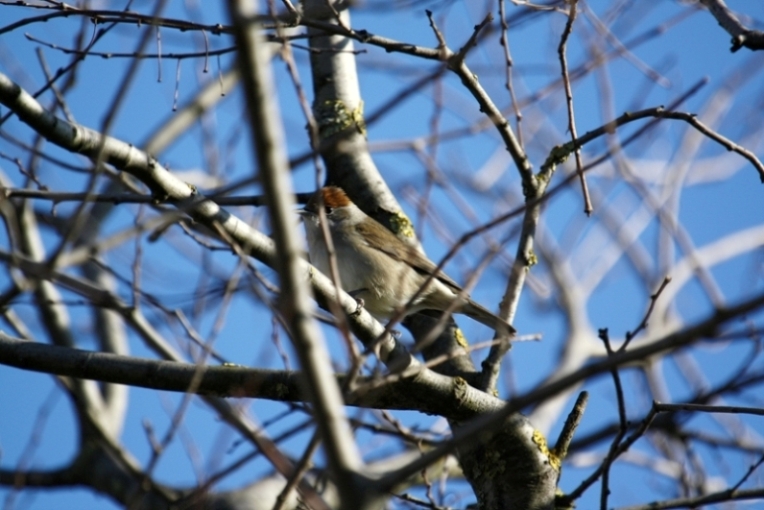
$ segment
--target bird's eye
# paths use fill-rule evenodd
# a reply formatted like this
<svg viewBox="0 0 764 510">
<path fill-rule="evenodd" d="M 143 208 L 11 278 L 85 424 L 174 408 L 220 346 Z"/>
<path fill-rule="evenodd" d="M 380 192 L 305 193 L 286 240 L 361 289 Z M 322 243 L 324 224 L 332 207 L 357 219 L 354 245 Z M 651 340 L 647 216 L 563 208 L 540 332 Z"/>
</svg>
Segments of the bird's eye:
<svg viewBox="0 0 764 510">
<path fill-rule="evenodd" d="M 325 206 L 325 212 L 328 216 L 329 215 L 333 212 L 333 208 L 328 206 Z"/>
</svg>

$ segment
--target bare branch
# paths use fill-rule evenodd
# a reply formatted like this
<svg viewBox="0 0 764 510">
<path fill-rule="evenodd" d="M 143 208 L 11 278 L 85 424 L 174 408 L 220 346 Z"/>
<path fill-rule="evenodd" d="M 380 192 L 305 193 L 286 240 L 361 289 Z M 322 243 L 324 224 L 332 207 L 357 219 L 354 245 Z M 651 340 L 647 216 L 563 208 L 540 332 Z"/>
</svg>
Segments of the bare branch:
<svg viewBox="0 0 764 510">
<path fill-rule="evenodd" d="M 308 286 L 300 265 L 303 248 L 296 235 L 294 224 L 294 205 L 291 192 L 292 188 L 283 130 L 277 106 L 273 99 L 276 92 L 264 39 L 259 33 L 258 27 L 249 21 L 250 17 L 257 14 L 257 8 L 252 2 L 241 0 L 229 0 L 229 12 L 234 24 L 238 51 L 239 68 L 246 93 L 252 140 L 266 193 L 278 256 L 275 261 L 281 284 L 280 308 L 286 319 L 303 369 L 309 382 L 308 389 L 335 481 L 339 489 L 343 508 L 350 508 L 353 500 L 361 510 L 369 503 L 358 500 L 360 494 L 368 494 L 368 501 L 376 500 L 377 495 L 368 490 L 368 484 L 364 479 L 364 463 L 358 450 L 342 404 L 340 389 L 334 382 L 329 353 L 316 322 L 312 318 Z M 338 289 L 336 301 L 340 301 Z"/>
<path fill-rule="evenodd" d="M 699 2 L 705 6 L 714 17 L 722 28 L 729 33 L 732 37 L 731 41 L 732 45 L 730 51 L 735 52 L 744 47 L 753 50 L 760 50 L 764 49 L 764 32 L 750 29 L 743 25 L 733 11 L 728 8 L 723 0 L 699 0 Z"/>
<path fill-rule="evenodd" d="M 563 81 L 566 99 L 568 118 L 568 131 L 570 132 L 572 143 L 576 144 L 577 134 L 574 110 L 573 105 L 573 97 L 568 68 L 566 53 L 567 40 L 572 30 L 577 11 L 577 0 L 572 0 L 569 4 L 568 20 L 565 26 L 558 48 L 559 59 L 561 64 Z M 576 149 L 574 153 L 576 161 L 576 166 L 580 181 L 585 204 L 584 211 L 587 216 L 590 216 L 593 210 L 585 177 L 583 171 L 583 163 L 580 149 Z"/>
</svg>

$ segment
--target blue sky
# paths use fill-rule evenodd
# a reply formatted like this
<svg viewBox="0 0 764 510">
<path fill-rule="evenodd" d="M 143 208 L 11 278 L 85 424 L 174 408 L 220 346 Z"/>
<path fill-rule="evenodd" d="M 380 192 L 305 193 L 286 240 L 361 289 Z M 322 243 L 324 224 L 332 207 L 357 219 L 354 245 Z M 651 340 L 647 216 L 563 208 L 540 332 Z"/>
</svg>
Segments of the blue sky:
<svg viewBox="0 0 764 510">
<path fill-rule="evenodd" d="M 719 132 L 764 157 L 760 127 L 764 96 L 764 52 L 729 52 L 729 37 L 706 12 L 691 13 L 687 3 L 664 0 L 631 7 L 611 28 L 622 43 L 669 23 L 668 31 L 630 49 L 629 55 L 613 59 L 599 78 L 594 72 L 573 85 L 579 135 L 611 119 L 603 107 L 603 83 L 609 83 L 614 114 L 671 103 L 701 79 L 709 82 L 679 108 L 710 120 Z M 706 140 L 693 152 L 686 124 L 665 120 L 625 151 L 634 173 L 659 195 L 669 171 L 685 186 L 678 200 L 679 219 L 696 248 L 708 246 L 739 230 L 761 225 L 764 215 L 760 180 L 750 163 Z M 436 164 L 459 192 L 465 207 L 456 206 L 448 189 L 435 187 L 430 210 L 441 222 L 427 222 L 419 233 L 429 256 L 437 260 L 462 233 L 520 204 L 519 178 L 492 127 L 478 133 L 438 145 Z M 41 407 L 52 397 L 51 408 L 31 465 L 49 469 L 68 461 L 76 446 L 76 429 L 69 404 L 50 377 L 0 367 L 0 386 L 19 390 L 0 392 L 0 413 L 15 418 L 0 420 L 0 466 L 17 466 Z M 254 168 L 238 89 L 221 102 L 217 109 L 159 156 L 164 164 L 194 183 L 194 171 L 222 174 L 229 181 L 251 175 Z M 415 198 L 428 181 L 422 164 L 412 151 L 389 149 L 395 143 L 428 135 L 436 106 L 432 85 L 394 107 L 369 128 L 369 140 L 382 175 L 418 227 Z M 542 265 L 524 292 L 515 324 L 522 333 L 541 333 L 542 342 L 517 344 L 505 369 L 520 391 L 529 390 L 554 372 L 566 333 Z M 157 479 L 169 483 L 196 484 L 194 461 L 208 474 L 250 451 L 201 404 L 193 404 L 185 421 L 191 442 L 175 441 L 157 466 Z M 172 112 L 178 69 L 176 60 L 145 60 L 116 117 L 111 135 L 138 145 Z M 510 28 L 516 92 L 523 101 L 559 77 L 556 46 L 566 18 L 558 14 L 541 16 Z M 51 70 L 65 64 L 70 58 L 23 35 L 68 48 L 81 21 L 75 17 L 32 24 L 0 38 L 0 69 L 32 92 L 45 81 L 34 50 L 41 48 Z M 187 238 L 177 234 L 163 243 L 141 243 L 146 262 L 142 276 L 143 287 L 172 306 L 190 310 L 202 263 Z M 596 221 L 584 218 L 580 189 L 574 185 L 549 201 L 544 210 L 544 234 L 556 240 L 583 281 L 604 261 L 586 249 L 607 247 Z M 620 338 L 641 321 L 650 293 L 624 256 L 610 268 L 587 302 L 588 318 L 594 328 L 609 327 L 612 338 Z M 245 289 L 232 303 L 214 347 L 230 360 L 243 365 L 283 367 L 270 339 L 271 318 Z M 368 116 L 411 83 L 436 68 L 436 64 L 357 43 L 360 87 Z M 125 76 L 127 59 L 90 57 L 78 68 L 77 85 L 66 98 L 73 116 L 81 124 L 98 129 L 111 108 L 115 92 Z M 524 109 L 525 145 L 536 170 L 552 147 L 567 140 L 563 92 L 558 87 Z M 164 431 L 180 396 L 132 389 L 123 442 L 142 464 L 148 460 L 149 448 L 141 423 L 148 419 L 157 431 Z M 353 13 L 353 27 L 391 38 L 431 47 L 436 44 L 422 6 L 407 12 L 362 7 Z M 761 247 L 710 269 L 726 301 L 733 303 L 763 290 Z M 611 506 L 638 503 L 672 496 L 672 484 L 625 463 L 614 468 Z M 488 2 L 427 2 L 450 45 L 457 49 L 486 13 Z M 613 164 L 604 164 L 588 176 L 597 195 L 595 211 L 611 207 L 625 217 L 637 213 L 641 203 L 633 188 L 613 178 Z M 509 105 L 501 56 L 494 32 L 467 60 L 483 86 L 503 109 Z M 438 121 L 440 134 L 462 129 L 482 118 L 474 100 L 464 92 L 455 76 L 447 76 L 440 87 L 444 111 Z M 283 63 L 277 60 L 274 67 L 290 155 L 302 154 L 308 146 L 305 123 Z M 711 382 L 725 379 L 749 353 L 744 345 L 715 343 L 693 350 L 695 367 Z M 112 502 L 80 489 L 19 496 L 15 508 L 116 508 Z M 584 433 L 616 418 L 611 380 L 604 377 L 588 384 L 592 401 L 581 428 Z M 182 60 L 178 90 L 180 104 L 232 62 L 231 54 L 209 61 L 209 73 L 203 73 L 201 60 Z M 691 281 L 672 294 L 674 311 L 687 323 L 704 317 L 714 308 L 699 285 Z M 506 265 L 501 259 L 489 267 L 471 295 L 483 304 L 497 303 L 504 288 Z M 183 18 L 194 12 L 208 23 L 228 23 L 219 2 L 184 2 L 170 1 L 167 16 Z M 120 24 L 96 45 L 96 52 L 131 52 L 143 28 Z M 582 41 L 598 39 L 589 20 L 580 16 L 570 42 L 569 63 L 572 70 L 592 59 Z M 202 48 L 198 34 L 161 30 L 163 52 L 185 52 Z M 683 364 L 669 359 L 661 368 L 674 400 L 690 395 Z M 51 190 L 80 191 L 84 177 L 45 166 L 39 170 Z M 464 281 L 485 246 L 476 241 L 446 267 L 456 281 Z M 81 348 L 93 348 L 86 306 L 72 306 L 73 329 L 82 339 Z M 218 487 L 231 489 L 268 471 L 267 464 L 257 460 Z M 263 401 L 241 402 L 260 423 L 280 414 L 286 407 Z M 650 404 L 639 399 L 643 378 L 627 370 L 623 377 L 633 391 L 633 416 L 642 416 Z M 728 5 L 749 15 L 753 26 L 762 29 L 764 4 L 729 0 Z M 123 276 L 129 277 L 134 246 L 129 245 L 108 255 Z M 201 333 L 210 334 L 220 304 L 213 301 L 193 321 Z M 116 212 L 104 228 L 111 233 L 133 224 L 135 205 Z M 306 165 L 293 171 L 296 190 L 313 190 L 313 167 Z M 661 239 L 654 219 L 638 239 L 653 254 Z M 571 490 L 592 468 L 565 469 L 561 488 Z M 210 267 L 221 274 L 233 271 L 237 259 L 214 253 Z M 183 336 L 165 317 L 147 307 L 147 313 L 170 338 Z M 713 475 L 733 481 L 744 461 L 736 456 Z M 489 332 L 468 320 L 459 319 L 468 339 L 487 340 Z M 1 24 L 40 13 L 3 5 Z M 13 119 L 1 127 L 14 137 L 31 140 L 30 130 Z M 408 426 L 427 426 L 437 419 L 414 413 L 398 413 Z M 305 431 L 282 444 L 286 451 L 298 456 L 309 434 Z M 28 297 L 14 304 L 14 310 L 34 325 L 33 308 Z M 24 182 L 14 165 L 3 158 L 0 169 L 16 186 Z M 303 82 L 311 94 L 306 52 L 295 50 Z M 327 340 L 340 363 L 343 357 L 340 336 L 327 329 Z M 273 436 L 305 419 L 294 417 L 279 421 L 268 430 Z M 231 209 L 267 229 L 262 214 L 249 208 Z M 600 497 L 595 487 L 578 503 L 580 508 L 592 508 Z M 46 153 L 83 165 L 82 160 L 46 144 Z M 585 162 L 605 151 L 604 140 L 586 147 Z M 213 49 L 231 46 L 231 38 L 209 35 Z M 153 356 L 137 339 L 131 338 L 131 354 Z M 602 17 L 611 2 L 589 1 L 590 8 Z M 707 417 L 697 417 L 698 427 L 713 430 L 720 425 Z M 745 393 L 738 403 L 762 406 L 760 397 Z M 621 141 L 645 123 L 635 123 L 620 129 Z M 0 151 L 13 155 L 19 150 L 0 140 Z M 476 181 L 489 183 L 483 193 L 467 187 Z M 136 2 L 132 9 L 148 12 L 152 2 Z M 743 421 L 761 434 L 762 422 L 747 419 Z M 506 235 L 517 223 L 497 231 L 496 237 Z M 48 248 L 55 246 L 55 237 L 44 235 Z M 562 420 L 550 425 L 553 438 Z M 205 145 L 205 131 L 216 143 Z M 1 233 L 0 244 L 7 247 L 8 238 Z M 63 214 L 74 206 L 58 205 Z M 508 5 L 510 17 L 519 9 Z M 673 263 L 683 259 L 678 249 Z M 472 208 L 474 220 L 463 212 Z M 370 447 L 371 458 L 381 452 Z M 714 452 L 700 451 L 710 460 Z"/>
</svg>

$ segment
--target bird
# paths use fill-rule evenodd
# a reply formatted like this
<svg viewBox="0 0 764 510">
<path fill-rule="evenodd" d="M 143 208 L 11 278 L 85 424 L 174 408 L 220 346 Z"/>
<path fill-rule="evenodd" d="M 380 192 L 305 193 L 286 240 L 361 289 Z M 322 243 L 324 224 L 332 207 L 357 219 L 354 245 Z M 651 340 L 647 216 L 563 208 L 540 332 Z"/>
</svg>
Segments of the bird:
<svg viewBox="0 0 764 510">
<path fill-rule="evenodd" d="M 324 236 L 319 221 L 319 207 L 324 209 L 336 256 L 341 287 L 358 299 L 366 310 L 378 319 L 389 319 L 401 311 L 408 315 L 424 310 L 449 311 L 463 314 L 491 328 L 502 338 L 515 334 L 514 327 L 465 295 L 461 287 L 414 247 L 405 243 L 384 226 L 361 210 L 339 186 L 327 186 L 318 190 L 299 212 L 305 226 L 310 262 L 325 275 L 330 275 L 330 261 Z M 430 275 L 434 276 L 423 290 L 418 292 Z"/>
</svg>

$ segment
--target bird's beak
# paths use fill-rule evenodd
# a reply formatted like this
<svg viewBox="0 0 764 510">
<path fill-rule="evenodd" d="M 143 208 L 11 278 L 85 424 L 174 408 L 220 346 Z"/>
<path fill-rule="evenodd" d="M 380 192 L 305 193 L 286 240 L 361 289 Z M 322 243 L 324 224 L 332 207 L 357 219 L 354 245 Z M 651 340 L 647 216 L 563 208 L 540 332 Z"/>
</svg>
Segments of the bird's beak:
<svg viewBox="0 0 764 510">
<path fill-rule="evenodd" d="M 301 220 L 304 221 L 314 218 L 317 216 L 314 212 L 308 210 L 303 208 L 299 209 L 297 209 L 296 212 L 300 217 Z"/>
</svg>

